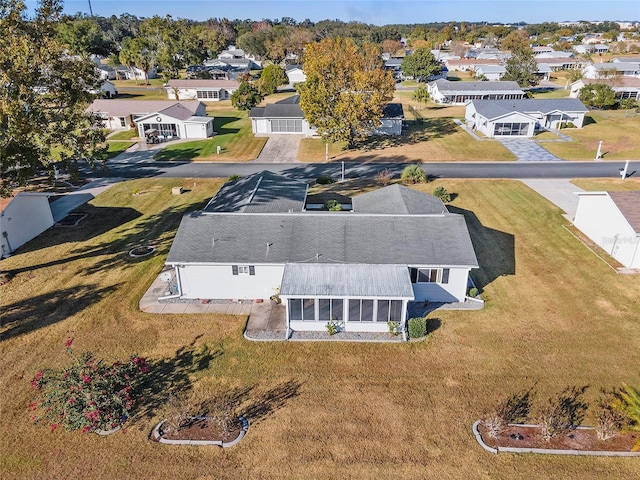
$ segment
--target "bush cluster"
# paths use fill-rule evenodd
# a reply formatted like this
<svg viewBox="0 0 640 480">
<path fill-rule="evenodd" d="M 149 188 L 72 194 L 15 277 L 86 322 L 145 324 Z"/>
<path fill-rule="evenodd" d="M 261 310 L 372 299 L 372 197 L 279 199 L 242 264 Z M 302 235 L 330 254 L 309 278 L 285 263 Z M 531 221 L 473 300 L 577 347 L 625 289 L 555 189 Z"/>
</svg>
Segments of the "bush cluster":
<svg viewBox="0 0 640 480">
<path fill-rule="evenodd" d="M 426 317 L 417 317 L 409 319 L 408 324 L 408 332 L 410 338 L 420 338 L 426 335 Z"/>
</svg>

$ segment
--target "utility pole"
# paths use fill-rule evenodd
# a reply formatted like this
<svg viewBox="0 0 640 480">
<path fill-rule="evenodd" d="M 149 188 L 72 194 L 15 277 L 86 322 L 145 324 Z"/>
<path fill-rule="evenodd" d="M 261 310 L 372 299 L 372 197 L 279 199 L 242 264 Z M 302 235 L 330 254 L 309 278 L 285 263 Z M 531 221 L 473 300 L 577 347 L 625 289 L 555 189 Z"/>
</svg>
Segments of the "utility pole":
<svg viewBox="0 0 640 480">
<path fill-rule="evenodd" d="M 90 16 L 93 17 L 93 13 L 91 4 L 91 0 L 88 0 L 89 9 L 90 13 Z"/>
</svg>

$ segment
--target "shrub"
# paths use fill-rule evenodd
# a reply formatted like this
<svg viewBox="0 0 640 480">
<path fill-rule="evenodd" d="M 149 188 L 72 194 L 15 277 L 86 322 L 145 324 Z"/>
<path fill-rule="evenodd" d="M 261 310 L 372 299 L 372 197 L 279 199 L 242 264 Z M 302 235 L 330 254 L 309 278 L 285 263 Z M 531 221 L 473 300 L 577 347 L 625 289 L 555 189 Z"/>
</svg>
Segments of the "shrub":
<svg viewBox="0 0 640 480">
<path fill-rule="evenodd" d="M 149 369 L 144 358 L 134 354 L 125 361 L 119 361 L 109 364 L 95 358 L 91 352 L 84 352 L 77 356 L 72 353 L 71 339 L 66 342 L 66 351 L 72 360 L 71 366 L 60 370 L 46 369 L 39 371 L 31 382 L 31 386 L 40 393 L 31 407 L 37 413 L 33 420 L 37 423 L 47 421 L 53 430 L 61 425 L 68 430 L 80 430 L 87 432 L 98 430 L 109 430 L 122 425 L 129 417 L 139 398 L 139 377 L 143 374 L 148 373 Z"/>
<path fill-rule="evenodd" d="M 469 296 L 474 298 L 478 296 L 479 292 L 477 288 L 476 287 L 472 287 L 469 291 Z"/>
<path fill-rule="evenodd" d="M 330 211 L 342 211 L 342 205 L 336 200 L 328 200 L 325 204 L 325 208 Z"/>
<path fill-rule="evenodd" d="M 615 437 L 624 427 L 628 422 L 628 418 L 624 412 L 620 410 L 615 403 L 614 394 L 610 392 L 604 392 L 604 396 L 597 400 L 595 416 L 596 420 L 595 429 L 598 439 L 605 440 Z"/>
<path fill-rule="evenodd" d="M 634 431 L 640 431 L 640 390 L 628 384 L 623 384 L 623 386 L 617 394 L 618 402 L 617 407 L 625 414 L 629 421 L 629 428 Z M 640 450 L 640 440 L 639 438 L 633 448 L 634 451 Z"/>
<path fill-rule="evenodd" d="M 580 424 L 584 417 L 588 404 L 581 399 L 587 387 L 574 387 L 568 387 L 555 397 L 550 398 L 546 404 L 540 408 L 537 416 L 537 420 L 541 427 L 541 433 L 544 440 L 549 441 L 554 437 Z"/>
<path fill-rule="evenodd" d="M 483 417 L 483 423 L 486 427 L 490 437 L 497 438 L 503 430 L 505 426 L 511 423 L 520 423 L 526 421 L 529 415 L 534 392 L 533 388 L 522 392 L 515 393 L 500 403 L 490 412 Z"/>
<path fill-rule="evenodd" d="M 231 182 L 236 180 L 240 178 L 240 175 L 236 174 L 234 174 L 230 176 L 228 181 Z"/>
<path fill-rule="evenodd" d="M 324 185 L 335 183 L 335 179 L 334 181 L 330 176 L 326 175 L 322 175 L 318 177 L 317 176 L 316 182 L 317 184 Z"/>
<path fill-rule="evenodd" d="M 451 200 L 451 195 L 447 190 L 446 188 L 442 186 L 437 186 L 432 195 L 438 198 L 444 203 L 449 203 Z"/>
<path fill-rule="evenodd" d="M 381 186 L 387 186 L 390 182 L 393 175 L 390 171 L 389 169 L 385 169 L 377 173 L 375 179 L 376 183 Z"/>
<path fill-rule="evenodd" d="M 420 338 L 426 335 L 426 317 L 417 317 L 409 319 L 408 324 L 408 330 L 410 338 Z"/>
<path fill-rule="evenodd" d="M 638 107 L 638 103 L 635 99 L 630 98 L 626 99 L 620 100 L 618 105 L 620 109 L 633 109 Z"/>
<path fill-rule="evenodd" d="M 400 333 L 399 324 L 398 322 L 394 321 L 388 321 L 387 323 L 389 331 L 389 333 L 394 334 L 392 335 L 397 335 Z"/>
<path fill-rule="evenodd" d="M 339 327 L 338 323 L 334 320 L 331 320 L 326 324 L 326 328 L 329 335 L 333 335 L 337 333 L 338 333 L 338 327 Z"/>
<path fill-rule="evenodd" d="M 425 172 L 422 170 L 421 165 L 416 164 L 406 166 L 401 175 L 401 179 L 404 183 L 413 184 L 422 183 L 426 183 L 427 179 Z"/>
</svg>

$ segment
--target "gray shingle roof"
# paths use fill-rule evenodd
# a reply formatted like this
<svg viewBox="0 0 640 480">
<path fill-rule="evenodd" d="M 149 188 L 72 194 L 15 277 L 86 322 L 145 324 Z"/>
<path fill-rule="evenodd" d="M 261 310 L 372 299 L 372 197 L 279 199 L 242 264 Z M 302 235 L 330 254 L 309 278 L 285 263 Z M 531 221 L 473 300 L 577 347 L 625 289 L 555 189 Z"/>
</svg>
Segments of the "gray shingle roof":
<svg viewBox="0 0 640 480">
<path fill-rule="evenodd" d="M 588 110 L 580 100 L 576 98 L 559 98 L 557 99 L 530 99 L 508 100 L 472 100 L 471 102 L 479 114 L 488 119 L 492 119 L 514 112 L 518 112 L 527 114 L 536 113 L 547 113 L 555 111 L 574 112 L 587 112 Z"/>
<path fill-rule="evenodd" d="M 352 198 L 353 210 L 357 213 L 394 214 L 436 214 L 447 213 L 447 209 L 439 198 L 419 192 L 413 189 L 398 184 L 394 184 L 374 191 L 358 195 Z"/>
<path fill-rule="evenodd" d="M 454 94 L 467 94 L 471 93 L 480 94 L 484 92 L 490 93 L 503 92 L 523 93 L 517 82 L 511 81 L 498 81 L 488 82 L 482 81 L 474 82 L 458 81 L 454 82 L 443 79 L 439 79 L 435 81 L 435 83 L 441 93 L 449 95 Z"/>
<path fill-rule="evenodd" d="M 299 212 L 303 210 L 306 196 L 307 184 L 290 178 L 267 171 L 262 171 L 225 184 L 209 202 L 203 211 L 208 212 L 271 213 L 295 211 Z"/>
<path fill-rule="evenodd" d="M 404 118 L 404 114 L 403 107 L 401 103 L 387 103 L 382 110 L 383 118 Z"/>
<path fill-rule="evenodd" d="M 186 120 L 193 116 L 193 112 L 189 109 L 183 105 L 179 103 L 168 107 L 158 112 L 180 120 Z"/>
<path fill-rule="evenodd" d="M 280 290 L 280 295 L 286 295 L 310 297 L 363 297 L 414 298 L 409 271 L 406 265 L 387 265 L 317 264 L 286 264 Z"/>
<path fill-rule="evenodd" d="M 622 191 L 618 192 L 607 192 L 625 218 L 637 234 L 640 234 L 640 191 Z"/>
<path fill-rule="evenodd" d="M 132 114 L 149 114 L 158 112 L 164 110 L 168 107 L 178 104 L 180 104 L 190 110 L 192 116 L 196 112 L 201 102 L 197 100 L 183 100 L 179 102 L 174 100 L 139 100 L 117 99 L 95 99 L 87 109 L 87 111 L 103 113 L 112 117 L 125 117 Z"/>
<path fill-rule="evenodd" d="M 478 267 L 478 264 L 464 218 L 457 214 L 429 215 L 372 215 L 342 212 L 318 214 L 307 212 L 280 214 L 229 213 L 225 214 L 213 214 L 194 212 L 183 217 L 167 259 L 167 263 L 243 263 L 256 264 L 315 263 L 389 264 Z"/>
</svg>

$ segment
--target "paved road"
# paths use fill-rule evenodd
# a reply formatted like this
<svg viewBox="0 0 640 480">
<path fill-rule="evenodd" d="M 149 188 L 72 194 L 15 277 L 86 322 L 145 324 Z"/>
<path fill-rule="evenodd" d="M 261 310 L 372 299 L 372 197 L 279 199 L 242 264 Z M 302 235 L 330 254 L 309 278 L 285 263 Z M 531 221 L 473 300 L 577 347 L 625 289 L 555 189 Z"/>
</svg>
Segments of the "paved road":
<svg viewBox="0 0 640 480">
<path fill-rule="evenodd" d="M 156 162 L 136 160 L 137 164 L 126 162 L 108 164 L 109 173 L 105 176 L 129 178 L 137 178 L 157 176 L 176 178 L 193 178 L 228 177 L 235 174 L 244 176 L 265 169 L 302 179 L 314 179 L 321 175 L 328 175 L 336 179 L 340 177 L 341 162 L 331 163 L 253 163 Z M 423 168 L 428 175 L 439 178 L 509 178 L 513 179 L 544 178 L 609 177 L 619 177 L 619 170 L 624 166 L 624 162 L 610 161 L 572 162 L 563 161 L 559 162 L 523 162 L 423 163 Z M 388 169 L 395 175 L 399 175 L 406 164 L 375 162 L 377 163 L 345 163 L 345 178 L 372 177 L 382 170 Z M 633 176 L 640 175 L 640 161 L 632 161 L 627 172 Z M 87 174 L 93 177 L 102 176 L 97 172 Z"/>
</svg>

